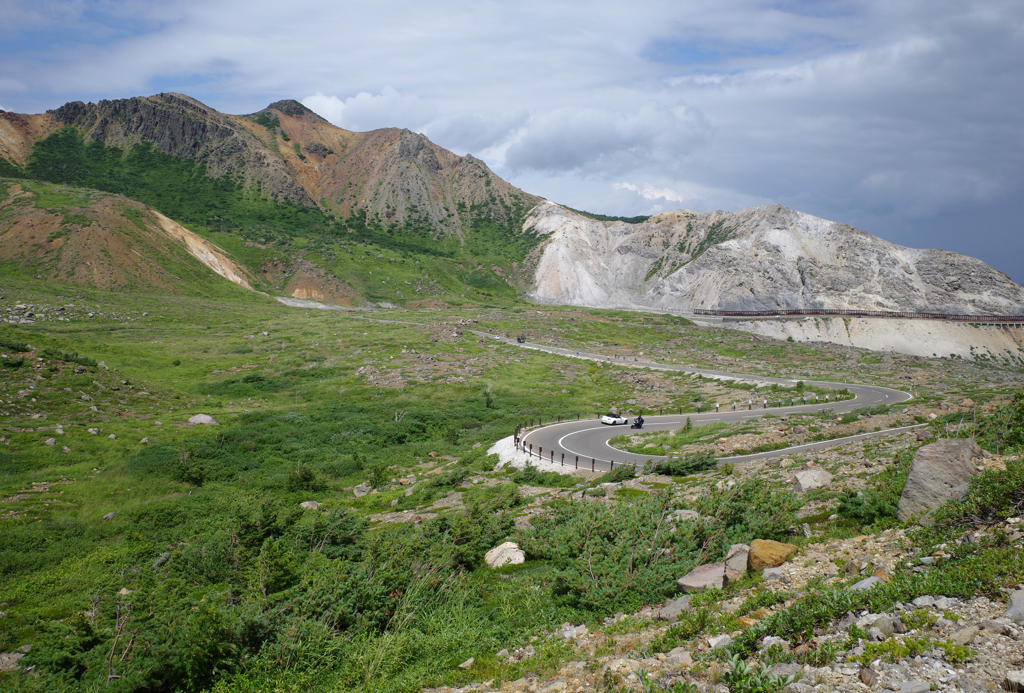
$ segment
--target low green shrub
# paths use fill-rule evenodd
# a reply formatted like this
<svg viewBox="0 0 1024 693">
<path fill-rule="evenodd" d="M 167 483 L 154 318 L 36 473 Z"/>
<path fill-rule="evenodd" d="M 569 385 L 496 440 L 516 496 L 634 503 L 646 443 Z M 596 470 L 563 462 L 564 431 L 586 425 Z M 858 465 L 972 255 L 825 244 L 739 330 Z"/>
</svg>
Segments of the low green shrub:
<svg viewBox="0 0 1024 693">
<path fill-rule="evenodd" d="M 669 476 L 686 476 L 716 469 L 716 460 L 713 454 L 708 451 L 691 455 L 681 456 L 677 459 L 670 458 L 657 462 L 652 471 L 657 474 L 661 474 Z"/>
<path fill-rule="evenodd" d="M 898 504 L 908 477 L 911 462 L 918 446 L 897 452 L 884 471 L 873 478 L 868 488 L 856 495 L 843 497 L 836 512 L 841 516 L 853 520 L 862 525 L 894 524 L 897 519 Z"/>
<path fill-rule="evenodd" d="M 1011 460 L 1006 463 L 1006 470 L 987 470 L 971 480 L 968 492 L 963 498 L 946 504 L 936 511 L 932 516 L 936 523 L 944 527 L 954 527 L 966 525 L 986 525 L 995 524 L 1009 517 L 1018 516 L 1024 509 L 1024 460 Z"/>
<path fill-rule="evenodd" d="M 83 366 L 90 367 L 97 367 L 97 362 L 93 359 L 73 353 L 68 353 L 61 350 L 48 348 L 42 350 L 43 356 L 54 359 L 63 361 L 67 363 L 76 363 Z"/>
<path fill-rule="evenodd" d="M 24 343 L 7 338 L 0 338 L 0 349 L 14 353 L 23 353 L 31 351 L 30 346 Z"/>
<path fill-rule="evenodd" d="M 556 488 L 570 488 L 576 485 L 580 480 L 570 475 L 564 475 L 554 471 L 542 472 L 533 463 L 528 463 L 523 469 L 515 472 L 510 475 L 510 480 L 518 484 L 523 484 L 533 486 L 540 486 Z"/>
<path fill-rule="evenodd" d="M 731 656 L 728 662 L 729 670 L 723 676 L 723 680 L 730 693 L 773 693 L 796 681 L 794 676 L 781 677 L 771 673 L 770 668 L 753 665 L 748 665 L 739 654 Z"/>
</svg>

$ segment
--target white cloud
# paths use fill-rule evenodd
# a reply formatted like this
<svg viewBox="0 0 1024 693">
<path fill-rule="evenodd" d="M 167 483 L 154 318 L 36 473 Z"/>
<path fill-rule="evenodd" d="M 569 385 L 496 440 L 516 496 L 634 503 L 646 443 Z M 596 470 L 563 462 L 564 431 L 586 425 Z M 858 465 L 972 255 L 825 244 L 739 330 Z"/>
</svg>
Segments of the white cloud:
<svg viewBox="0 0 1024 693">
<path fill-rule="evenodd" d="M 503 151 L 504 165 L 513 170 L 580 171 L 588 174 L 605 173 L 619 174 L 623 172 L 657 164 L 673 170 L 698 147 L 711 140 L 713 128 L 699 111 L 682 105 L 671 107 L 654 102 L 630 105 L 630 110 L 563 108 L 535 114 L 511 137 Z"/>
<path fill-rule="evenodd" d="M 346 129 L 360 131 L 389 127 L 404 127 L 416 130 L 429 121 L 434 110 L 431 106 L 420 101 L 416 94 L 402 95 L 392 86 L 385 86 L 377 96 L 364 91 L 342 100 L 336 96 L 327 96 L 320 92 L 301 100 L 303 104 L 332 123 Z"/>
<path fill-rule="evenodd" d="M 648 202 L 653 204 L 652 211 L 659 211 L 681 207 L 701 211 L 716 209 L 736 209 L 767 204 L 773 200 L 749 195 L 734 190 L 710 187 L 691 181 L 673 181 L 658 185 L 645 181 L 639 184 L 628 182 L 618 182 L 611 184 L 614 191 L 628 191 Z"/>
<path fill-rule="evenodd" d="M 888 0 L 643 0 L 634 4 L 596 0 L 587 5 L 531 0 L 514 3 L 390 0 L 362 4 L 267 0 L 169 0 L 154 4 L 136 0 L 0 0 L 0 97 L 9 109 L 35 113 L 74 99 L 116 98 L 159 91 L 184 91 L 226 112 L 251 113 L 280 98 L 298 98 L 331 121 L 354 131 L 391 126 L 422 131 L 439 145 L 486 159 L 500 174 L 532 193 L 595 212 L 630 215 L 668 206 L 727 209 L 770 200 L 851 224 L 908 245 L 929 243 L 976 254 L 1024 280 L 1024 250 L 1012 232 L 1024 186 L 1024 5 L 1018 1 Z M 991 237 L 964 231 L 964 225 L 984 216 Z"/>
</svg>

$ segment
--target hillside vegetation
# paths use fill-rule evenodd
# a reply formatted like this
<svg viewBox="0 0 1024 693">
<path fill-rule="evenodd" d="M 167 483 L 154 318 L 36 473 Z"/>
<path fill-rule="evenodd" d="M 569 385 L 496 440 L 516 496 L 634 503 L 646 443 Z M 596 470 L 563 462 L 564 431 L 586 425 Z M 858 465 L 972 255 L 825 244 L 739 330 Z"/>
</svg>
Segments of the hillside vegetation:
<svg viewBox="0 0 1024 693">
<path fill-rule="evenodd" d="M 288 309 L 248 291 L 212 296 L 134 296 L 35 280 L 14 280 L 0 300 L 0 312 L 20 324 L 0 326 L 0 413 L 6 422 L 0 443 L 0 603 L 0 651 L 22 655 L 0 681 L 9 690 L 225 691 L 300 690 L 406 691 L 489 682 L 489 689 L 521 690 L 556 679 L 570 662 L 585 660 L 580 687 L 637 688 L 610 663 L 686 647 L 695 664 L 662 680 L 707 684 L 728 653 L 700 646 L 705 636 L 750 628 L 720 606 L 733 598 L 775 607 L 756 617 L 758 632 L 788 637 L 831 620 L 836 607 L 812 604 L 822 584 L 769 586 L 754 575 L 707 599 L 693 617 L 672 628 L 643 610 L 674 596 L 676 579 L 700 563 L 721 559 L 732 543 L 768 538 L 796 542 L 808 556 L 828 544 L 897 526 L 890 505 L 913 442 L 911 433 L 818 456 L 844 483 L 823 493 L 794 495 L 784 469 L 812 460 L 778 460 L 750 470 L 715 469 L 690 476 L 570 475 L 500 468 L 486 450 L 524 421 L 602 414 L 608 406 L 683 407 L 736 397 L 724 384 L 572 360 L 483 341 L 467 330 L 514 331 L 558 346 L 722 366 L 738 355 L 760 369 L 810 377 L 821 373 L 889 384 L 908 374 L 920 392 L 905 417 L 939 413 L 931 432 L 942 435 L 965 421 L 940 407 L 970 395 L 979 409 L 962 434 L 977 430 L 982 443 L 1004 458 L 1019 449 L 1019 374 L 992 367 L 887 355 L 883 361 L 848 348 L 813 348 L 701 328 L 675 318 L 604 311 L 496 309 L 380 312 L 375 317 Z M 989 595 L 1024 578 L 1011 550 L 995 543 L 982 554 L 958 552 L 930 578 L 893 566 L 894 587 L 879 598 L 910 600 L 926 589 L 955 589 L 948 596 Z M 518 541 L 528 554 L 523 565 L 490 570 L 483 553 L 506 540 Z M 979 491 L 972 514 L 999 504 L 1006 483 Z M 563 638 L 565 624 L 583 624 L 593 636 Z M 702 518 L 664 529 L 681 508 Z M 757 648 L 740 636 L 731 652 L 747 657 Z M 920 548 L 947 540 L 930 535 L 908 539 Z M 216 425 L 188 422 L 196 414 L 212 415 Z M 857 487 L 864 489 L 865 503 L 849 502 Z M 791 529 L 807 522 L 811 538 Z"/>
<path fill-rule="evenodd" d="M 523 233 L 523 219 L 537 199 L 508 185 L 474 157 L 458 157 L 411 132 L 391 129 L 356 134 L 336 128 L 295 102 L 280 101 L 251 116 L 226 116 L 186 96 L 166 94 L 90 104 L 72 103 L 37 117 L 0 113 L 0 126 L 11 148 L 0 152 L 0 176 L 49 182 L 113 193 L 144 203 L 225 248 L 270 292 L 355 306 L 382 301 L 436 300 L 435 295 L 456 302 L 515 298 L 530 279 L 523 262 L 540 240 L 534 233 Z M 377 277 L 366 263 L 344 261 L 357 250 L 390 261 L 412 265 Z"/>
</svg>

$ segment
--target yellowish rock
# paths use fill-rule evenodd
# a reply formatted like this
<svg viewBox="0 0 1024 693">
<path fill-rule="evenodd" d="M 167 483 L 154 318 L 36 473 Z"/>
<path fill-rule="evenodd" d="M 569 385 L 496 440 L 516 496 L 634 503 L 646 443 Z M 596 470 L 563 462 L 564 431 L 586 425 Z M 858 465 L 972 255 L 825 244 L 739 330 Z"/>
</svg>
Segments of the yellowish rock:
<svg viewBox="0 0 1024 693">
<path fill-rule="evenodd" d="M 797 553 L 799 548 L 795 545 L 768 540 L 757 539 L 751 542 L 748 557 L 748 568 L 752 571 L 760 571 L 766 568 L 773 568 L 782 565 L 788 557 Z"/>
</svg>

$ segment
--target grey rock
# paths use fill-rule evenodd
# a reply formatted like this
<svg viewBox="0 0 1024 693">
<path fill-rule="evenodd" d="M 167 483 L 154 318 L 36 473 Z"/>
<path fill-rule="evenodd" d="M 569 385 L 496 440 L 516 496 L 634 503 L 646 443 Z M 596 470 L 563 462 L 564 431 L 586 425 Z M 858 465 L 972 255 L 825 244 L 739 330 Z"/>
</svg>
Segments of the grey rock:
<svg viewBox="0 0 1024 693">
<path fill-rule="evenodd" d="M 1009 635 L 1011 631 L 1008 625 L 998 620 L 990 620 L 992 619 L 981 622 L 980 627 L 983 630 L 996 635 Z"/>
<path fill-rule="evenodd" d="M 917 681 L 907 681 L 902 684 L 897 693 L 928 693 L 931 689 L 931 684 L 927 682 Z"/>
<path fill-rule="evenodd" d="M 299 504 L 299 507 L 303 509 L 313 510 L 317 510 L 320 504 L 315 501 L 304 501 Z"/>
<path fill-rule="evenodd" d="M 815 693 L 815 688 L 807 684 L 799 682 L 795 682 L 790 684 L 789 684 L 783 688 L 784 693 Z"/>
<path fill-rule="evenodd" d="M 1024 691 L 1024 670 L 1016 670 L 1014 671 L 1007 671 L 1002 682 L 1002 686 L 1006 691 L 1010 691 L 1011 693 Z"/>
<path fill-rule="evenodd" d="M 54 446 L 56 442 L 56 438 L 49 438 L 44 441 L 44 445 L 50 446 Z"/>
<path fill-rule="evenodd" d="M 458 665 L 459 668 L 466 669 L 470 669 L 473 665 L 475 661 L 474 657 L 470 657 L 469 659 Z"/>
<path fill-rule="evenodd" d="M 1010 605 L 1003 617 L 1015 623 L 1021 623 L 1024 619 L 1024 590 L 1018 590 L 1010 594 Z"/>
<path fill-rule="evenodd" d="M 931 607 L 935 605 L 935 597 L 924 595 L 926 596 L 920 596 L 914 599 L 912 602 L 913 605 L 920 608 Z"/>
<path fill-rule="evenodd" d="M 353 488 L 353 492 L 356 498 L 360 498 L 365 496 L 371 493 L 372 489 L 367 483 L 363 483 Z"/>
<path fill-rule="evenodd" d="M 8 653 L 4 652 L 0 654 L 0 672 L 5 671 L 13 671 L 19 668 L 17 663 L 19 659 L 25 656 L 24 653 Z"/>
<path fill-rule="evenodd" d="M 956 645 L 966 645 L 972 641 L 979 631 L 979 628 L 975 626 L 967 626 L 956 631 L 950 636 L 950 640 Z"/>
<path fill-rule="evenodd" d="M 117 436 L 115 434 L 111 434 L 107 437 L 111 440 L 117 440 Z"/>
<path fill-rule="evenodd" d="M 501 658 L 499 659 L 507 658 L 510 654 L 508 650 L 507 649 L 503 649 L 496 653 L 496 657 Z"/>
<path fill-rule="evenodd" d="M 669 602 L 654 614 L 655 619 L 667 621 L 673 623 L 677 621 L 680 614 L 691 610 L 690 603 L 693 595 L 685 595 Z"/>
<path fill-rule="evenodd" d="M 693 665 L 693 660 L 691 654 L 682 647 L 677 647 L 668 653 L 664 664 L 670 668 L 677 669 L 687 668 Z"/>
<path fill-rule="evenodd" d="M 892 636 L 896 631 L 895 623 L 893 618 L 887 615 L 881 615 L 873 624 L 873 628 L 878 629 L 884 636 L 882 639 Z"/>
<path fill-rule="evenodd" d="M 693 592 L 711 588 L 723 589 L 728 582 L 726 575 L 726 566 L 724 562 L 720 562 L 696 567 L 685 576 L 677 580 L 677 585 L 682 592 Z"/>
<path fill-rule="evenodd" d="M 852 585 L 849 589 L 860 591 L 872 589 L 874 586 L 883 582 L 878 576 L 871 576 Z"/>
<path fill-rule="evenodd" d="M 772 581 L 781 581 L 788 582 L 788 576 L 785 575 L 782 567 L 778 567 L 774 568 L 765 568 L 762 572 L 762 579 L 767 582 Z"/>
<path fill-rule="evenodd" d="M 837 631 L 844 631 L 856 622 L 856 617 L 851 613 L 849 612 L 837 623 L 836 628 Z"/>
<path fill-rule="evenodd" d="M 983 456 L 981 450 L 973 440 L 957 439 L 942 439 L 919 448 L 913 459 L 906 484 L 898 505 L 898 518 L 904 522 L 913 517 L 919 517 L 924 524 L 930 522 L 929 513 L 962 491 L 962 486 L 979 473 L 972 460 Z"/>
<path fill-rule="evenodd" d="M 763 651 L 773 646 L 777 645 L 783 648 L 784 650 L 789 651 L 792 645 L 786 640 L 780 637 L 774 636 L 767 636 L 762 639 L 761 644 L 760 651 Z"/>
<path fill-rule="evenodd" d="M 201 425 L 219 425 L 215 418 L 207 414 L 197 414 L 192 416 L 188 419 L 188 423 L 190 426 Z"/>
<path fill-rule="evenodd" d="M 709 637 L 707 640 L 709 647 L 713 650 L 721 649 L 727 647 L 732 641 L 729 635 L 721 635 Z"/>
<path fill-rule="evenodd" d="M 794 480 L 794 490 L 798 493 L 800 493 L 815 489 L 823 488 L 828 486 L 832 479 L 832 475 L 824 469 L 813 469 L 812 470 L 800 471 L 796 473 Z"/>
<path fill-rule="evenodd" d="M 858 676 L 860 681 L 869 688 L 875 686 L 878 682 L 878 674 L 873 670 L 869 668 L 862 668 L 859 672 Z"/>
<path fill-rule="evenodd" d="M 515 542 L 505 542 L 493 548 L 486 553 L 484 557 L 485 563 L 492 568 L 499 568 L 506 565 L 518 565 L 525 562 L 525 554 Z"/>
<path fill-rule="evenodd" d="M 770 670 L 772 674 L 783 678 L 791 676 L 798 679 L 803 673 L 803 669 L 801 665 L 790 662 L 785 663 L 779 663 L 772 666 Z"/>
<path fill-rule="evenodd" d="M 102 519 L 104 520 L 108 520 L 112 519 L 116 516 L 116 512 L 110 512 L 105 515 L 104 515 Z"/>
<path fill-rule="evenodd" d="M 571 641 L 581 637 L 588 633 L 588 627 L 582 624 L 578 626 L 571 626 L 561 631 L 560 632 L 564 640 Z"/>
<path fill-rule="evenodd" d="M 748 558 L 750 547 L 745 544 L 735 544 L 730 547 L 725 560 L 725 573 L 727 581 L 733 581 L 738 580 L 746 575 L 748 562 Z"/>
<path fill-rule="evenodd" d="M 695 520 L 700 518 L 699 514 L 692 510 L 683 510 L 682 509 L 673 511 L 672 515 L 676 521 L 686 520 Z"/>
</svg>

